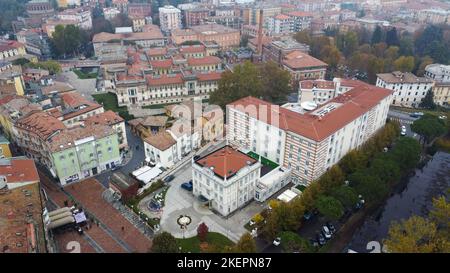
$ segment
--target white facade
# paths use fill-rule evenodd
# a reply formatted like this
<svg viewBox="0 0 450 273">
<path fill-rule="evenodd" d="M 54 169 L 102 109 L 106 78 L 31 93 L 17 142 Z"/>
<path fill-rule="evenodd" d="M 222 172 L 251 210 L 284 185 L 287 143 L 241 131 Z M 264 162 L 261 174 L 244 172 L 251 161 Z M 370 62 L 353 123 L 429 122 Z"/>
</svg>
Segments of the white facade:
<svg viewBox="0 0 450 273">
<path fill-rule="evenodd" d="M 261 163 L 257 162 L 252 165 L 245 166 L 229 179 L 223 179 L 214 174 L 214 171 L 208 168 L 203 167 L 193 162 L 192 167 L 193 195 L 198 196 L 202 195 L 210 201 L 210 206 L 222 215 L 226 216 L 246 204 L 254 198 L 256 184 L 260 176 Z"/>
<path fill-rule="evenodd" d="M 405 73 L 397 74 L 397 72 L 392 72 L 394 73 L 378 74 L 376 85 L 377 86 L 392 90 L 394 91 L 393 96 L 392 105 L 398 106 L 409 107 L 417 107 L 421 103 L 427 92 L 431 90 L 434 84 L 432 80 L 427 79 L 423 77 L 418 77 L 410 73 Z M 393 74 L 394 76 L 389 75 Z"/>
<path fill-rule="evenodd" d="M 232 147 L 252 150 L 256 153 L 269 159 L 292 171 L 293 182 L 307 185 L 319 177 L 329 168 L 338 162 L 349 151 L 358 147 L 366 141 L 385 124 L 389 108 L 392 98 L 392 94 L 378 100 L 376 104 L 360 115 L 344 122 L 338 113 L 333 114 L 334 109 L 345 107 L 345 103 L 331 102 L 320 107 L 311 112 L 294 114 L 290 112 L 287 118 L 275 114 L 282 110 L 267 110 L 271 118 L 271 124 L 278 123 L 277 127 L 269 124 L 265 121 L 251 117 L 244 111 L 253 111 L 249 108 L 258 109 L 263 104 L 254 98 L 246 110 L 240 109 L 238 102 L 236 106 L 227 106 L 227 139 Z M 318 113 L 329 108 L 323 116 L 333 123 L 339 122 L 343 125 L 331 134 L 317 123 L 310 131 L 323 130 L 325 131 L 315 132 L 316 137 L 312 138 L 309 131 L 297 127 L 297 125 L 303 123 L 308 127 L 308 123 L 315 119 L 322 119 Z M 367 103 L 361 96 L 356 103 L 364 105 Z M 377 92 L 377 90 L 371 90 L 365 92 Z M 266 114 L 259 114 L 265 117 Z"/>
<path fill-rule="evenodd" d="M 424 76 L 429 79 L 442 83 L 449 83 L 450 81 L 450 65 L 436 64 L 430 64 L 425 67 L 425 74 Z"/>
<path fill-rule="evenodd" d="M 177 145 L 173 145 L 167 149 L 163 150 L 158 149 L 157 147 L 153 146 L 145 141 L 144 142 L 145 156 L 153 162 L 160 165 L 165 168 L 171 168 L 177 161 L 178 163 Z"/>
<path fill-rule="evenodd" d="M 110 20 L 114 18 L 120 14 L 120 12 L 117 8 L 113 8 L 111 7 L 109 8 L 103 8 L 103 11 L 104 17 L 106 20 Z"/>
<path fill-rule="evenodd" d="M 56 16 L 61 20 L 70 20 L 78 22 L 79 27 L 85 29 L 92 29 L 92 14 L 90 10 L 89 9 L 85 10 L 78 9 L 74 10 L 67 10 L 60 13 Z"/>
<path fill-rule="evenodd" d="M 182 27 L 181 20 L 181 11 L 173 6 L 167 5 L 159 8 L 159 14 L 161 30 L 164 32 L 170 32 L 171 30 L 178 29 Z"/>
<path fill-rule="evenodd" d="M 291 181 L 291 170 L 282 167 L 278 167 L 263 176 L 259 180 L 256 184 L 255 191 L 255 200 L 262 202 L 266 201 L 267 199 L 280 190 L 285 186 Z"/>
</svg>

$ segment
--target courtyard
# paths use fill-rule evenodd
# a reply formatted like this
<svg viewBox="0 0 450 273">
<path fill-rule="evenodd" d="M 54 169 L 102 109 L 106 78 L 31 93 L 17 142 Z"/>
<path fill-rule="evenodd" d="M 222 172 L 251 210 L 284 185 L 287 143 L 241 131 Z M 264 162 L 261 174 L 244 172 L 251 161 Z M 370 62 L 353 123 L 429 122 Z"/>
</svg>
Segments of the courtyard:
<svg viewBox="0 0 450 273">
<path fill-rule="evenodd" d="M 209 232 L 216 232 L 223 235 L 233 242 L 237 242 L 244 233 L 248 232 L 244 226 L 253 216 L 263 210 L 267 204 L 253 201 L 247 205 L 231 214 L 229 217 L 223 217 L 213 212 L 202 204 L 191 192 L 181 188 L 181 184 L 192 179 L 192 168 L 189 162 L 174 172 L 175 179 L 170 182 L 170 187 L 166 194 L 165 205 L 162 209 L 160 225 L 161 229 L 170 233 L 177 238 L 189 238 L 197 235 L 197 228 L 200 223 L 204 222 L 209 228 Z M 191 220 L 185 229 L 182 229 L 177 221 L 181 216 L 188 216 Z"/>
</svg>

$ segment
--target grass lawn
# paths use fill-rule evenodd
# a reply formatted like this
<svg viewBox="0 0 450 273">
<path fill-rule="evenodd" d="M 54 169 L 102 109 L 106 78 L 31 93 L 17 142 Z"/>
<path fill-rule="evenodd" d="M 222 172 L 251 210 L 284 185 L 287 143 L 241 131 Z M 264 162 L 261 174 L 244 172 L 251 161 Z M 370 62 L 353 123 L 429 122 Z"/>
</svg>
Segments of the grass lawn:
<svg viewBox="0 0 450 273">
<path fill-rule="evenodd" d="M 87 73 L 84 72 L 78 69 L 76 69 L 72 71 L 77 75 L 79 79 L 93 79 L 97 78 L 98 74 L 97 72 Z"/>
<path fill-rule="evenodd" d="M 222 247 L 229 246 L 233 246 L 234 244 L 233 242 L 223 235 L 219 233 L 213 232 L 209 232 L 207 236 L 207 243 L 216 250 L 220 250 L 224 248 Z M 176 239 L 178 243 L 181 247 L 181 251 L 185 253 L 188 252 L 195 253 L 199 253 L 201 252 L 200 245 L 200 241 L 197 236 L 192 237 L 184 239 Z"/>
<path fill-rule="evenodd" d="M 302 185 L 297 185 L 296 188 L 302 192 L 306 189 L 306 186 Z"/>
<path fill-rule="evenodd" d="M 142 106 L 143 109 L 160 109 L 165 107 L 166 106 L 174 104 L 178 104 L 175 102 L 173 103 L 162 104 L 158 104 L 150 105 Z"/>
<path fill-rule="evenodd" d="M 127 109 L 128 108 L 124 106 L 122 107 L 118 107 L 117 97 L 114 94 L 110 93 L 105 93 L 101 94 L 92 94 L 93 98 L 100 104 L 102 104 L 105 110 L 105 111 L 110 110 L 111 110 L 117 113 L 123 118 L 128 121 L 129 120 L 134 119 L 134 116 L 129 114 Z"/>
<path fill-rule="evenodd" d="M 260 160 L 262 165 L 268 166 L 272 169 L 274 169 L 278 167 L 279 165 L 272 161 L 264 157 L 257 154 L 252 151 L 251 151 L 247 153 L 247 155 L 257 160 Z"/>
</svg>

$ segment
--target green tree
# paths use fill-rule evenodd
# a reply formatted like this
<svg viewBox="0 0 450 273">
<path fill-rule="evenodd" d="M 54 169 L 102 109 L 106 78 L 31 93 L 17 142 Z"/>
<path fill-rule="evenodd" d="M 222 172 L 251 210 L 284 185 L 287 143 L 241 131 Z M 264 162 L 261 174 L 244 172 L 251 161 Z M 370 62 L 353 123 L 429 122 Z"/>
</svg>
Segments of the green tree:
<svg viewBox="0 0 450 273">
<path fill-rule="evenodd" d="M 291 231 L 285 231 L 280 234 L 281 244 L 282 247 L 285 252 L 290 252 L 290 253 L 294 252 L 307 253 L 315 252 L 312 246 L 307 239 L 303 238 L 296 233 Z"/>
<path fill-rule="evenodd" d="M 20 65 L 22 66 L 31 62 L 27 59 L 25 58 L 19 58 L 13 61 L 12 62 L 13 65 Z"/>
<path fill-rule="evenodd" d="M 431 109 L 432 110 L 436 109 L 437 106 L 434 101 L 434 94 L 431 88 L 427 91 L 427 93 L 420 103 L 419 106 L 419 107 L 427 109 Z"/>
<path fill-rule="evenodd" d="M 348 57 L 351 54 L 358 48 L 359 42 L 358 36 L 356 32 L 352 31 L 345 32 L 347 33 L 338 35 L 337 40 L 337 47 L 343 52 L 344 56 Z"/>
<path fill-rule="evenodd" d="M 445 133 L 446 131 L 446 127 L 444 122 L 437 117 L 436 116 L 425 114 L 427 115 L 425 115 L 419 119 L 415 120 L 411 126 L 411 129 L 423 137 L 425 141 L 425 143 L 429 143 L 431 141 L 435 138 Z"/>
<path fill-rule="evenodd" d="M 53 34 L 51 41 L 53 45 L 56 50 L 57 55 L 66 55 L 77 54 L 79 49 L 82 44 L 83 40 L 79 27 L 72 25 L 62 26 L 64 25 L 57 25 Z"/>
<path fill-rule="evenodd" d="M 276 63 L 270 61 L 265 63 L 259 67 L 259 77 L 262 83 L 262 88 L 259 93 L 259 96 L 268 101 L 277 103 L 285 101 L 287 95 L 291 92 L 291 88 L 289 84 L 291 80 L 291 77 L 289 72 L 280 68 Z"/>
<path fill-rule="evenodd" d="M 62 70 L 60 63 L 56 61 L 52 60 L 47 60 L 49 61 L 45 61 L 36 63 L 32 63 L 30 62 L 25 65 L 26 67 L 35 68 L 41 69 L 48 70 L 50 74 L 57 74 L 61 72 Z"/>
<path fill-rule="evenodd" d="M 342 185 L 331 190 L 330 195 L 342 203 L 343 206 L 347 208 L 353 208 L 358 201 L 358 195 L 354 189 L 353 188 L 346 185 Z"/>
<path fill-rule="evenodd" d="M 391 157 L 385 154 L 381 154 L 374 158 L 369 169 L 369 171 L 373 176 L 377 176 L 384 182 L 391 184 L 393 184 L 399 181 L 401 176 L 401 172 L 400 168 L 395 160 Z"/>
<path fill-rule="evenodd" d="M 399 58 L 395 60 L 394 64 L 395 70 L 397 70 L 403 72 L 410 72 L 414 69 L 415 61 L 413 56 L 400 56 Z"/>
<path fill-rule="evenodd" d="M 397 140 L 394 147 L 390 153 L 393 158 L 398 164 L 401 170 L 408 170 L 414 168 L 419 162 L 420 158 L 421 150 L 419 142 L 415 139 L 410 137 L 403 137 Z"/>
<path fill-rule="evenodd" d="M 176 240 L 170 233 L 166 232 L 162 232 L 162 233 L 156 235 L 153 240 L 153 243 L 151 251 L 154 253 L 176 253 L 179 251 L 177 242 Z"/>
<path fill-rule="evenodd" d="M 304 30 L 299 32 L 298 32 L 293 36 L 295 40 L 296 40 L 301 43 L 308 44 L 306 45 L 311 45 L 312 43 L 312 38 L 309 31 L 308 30 Z"/>
<path fill-rule="evenodd" d="M 388 192 L 386 184 L 377 176 L 375 176 L 371 173 L 370 173 L 368 169 L 364 169 L 356 172 L 349 176 L 350 186 L 354 188 L 358 194 L 362 195 L 365 200 L 370 203 L 375 203 L 380 201 L 386 196 Z"/>
<path fill-rule="evenodd" d="M 365 168 L 367 164 L 367 159 L 363 152 L 360 151 L 355 149 L 347 153 L 338 163 L 344 173 L 349 174 L 353 173 L 360 169 Z"/>
<path fill-rule="evenodd" d="M 332 45 L 325 45 L 320 53 L 322 60 L 328 64 L 330 69 L 335 70 L 337 67 L 341 59 L 341 53 L 339 50 L 339 49 Z"/>
<path fill-rule="evenodd" d="M 326 172 L 319 178 L 318 182 L 320 185 L 321 189 L 325 192 L 327 192 L 332 189 L 339 186 L 344 184 L 345 179 L 345 175 L 341 168 L 340 169 L 339 165 L 334 165 Z"/>
<path fill-rule="evenodd" d="M 243 234 L 239 241 L 237 243 L 235 247 L 236 252 L 239 253 L 256 253 L 256 245 L 255 241 L 251 235 L 247 232 L 248 233 Z"/>
<path fill-rule="evenodd" d="M 368 79 L 369 83 L 373 84 L 375 83 L 377 78 L 377 74 L 380 73 L 384 72 L 384 65 L 385 67 L 384 60 L 380 58 L 374 57 L 369 58 L 368 63 L 368 67 L 367 71 Z"/>
<path fill-rule="evenodd" d="M 333 197 L 322 195 L 320 195 L 314 203 L 319 212 L 327 218 L 331 220 L 337 220 L 343 216 L 344 210 L 343 205 L 338 200 Z"/>
<path fill-rule="evenodd" d="M 425 73 L 425 69 L 427 65 L 435 63 L 434 62 L 434 61 L 431 57 L 427 56 L 424 56 L 419 60 L 417 69 L 415 73 L 418 76 L 423 76 Z"/>
<path fill-rule="evenodd" d="M 384 40 L 383 37 L 383 33 L 381 27 L 377 25 L 372 35 L 371 42 L 372 45 L 375 44 L 382 42 Z"/>
<path fill-rule="evenodd" d="M 253 64 L 249 62 L 245 62 L 244 64 L 236 66 L 233 71 L 227 71 L 223 73 L 218 85 L 218 89 L 210 94 L 210 103 L 215 104 L 221 106 L 223 110 L 227 104 L 237 100 L 243 97 L 250 96 L 257 96 L 261 91 L 263 87 L 259 74 L 258 70 Z"/>
<path fill-rule="evenodd" d="M 386 39 L 385 41 L 388 46 L 398 46 L 400 43 L 398 37 L 397 31 L 395 27 L 394 27 L 390 29 L 386 32 Z"/>
</svg>

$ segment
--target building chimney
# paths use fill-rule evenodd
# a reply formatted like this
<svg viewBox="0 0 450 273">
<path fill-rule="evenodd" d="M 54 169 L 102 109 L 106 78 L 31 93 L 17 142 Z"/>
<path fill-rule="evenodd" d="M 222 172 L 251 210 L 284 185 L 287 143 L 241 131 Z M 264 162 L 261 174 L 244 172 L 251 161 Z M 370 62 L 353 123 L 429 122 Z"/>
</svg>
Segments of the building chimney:
<svg viewBox="0 0 450 273">
<path fill-rule="evenodd" d="M 264 23 L 263 16 L 263 10 L 261 7 L 259 17 L 258 39 L 258 45 L 257 52 L 258 56 L 260 56 L 262 62 L 262 55 L 263 43 L 262 39 L 263 33 L 263 21 Z"/>
</svg>

